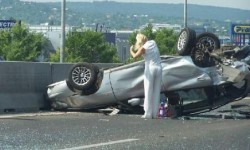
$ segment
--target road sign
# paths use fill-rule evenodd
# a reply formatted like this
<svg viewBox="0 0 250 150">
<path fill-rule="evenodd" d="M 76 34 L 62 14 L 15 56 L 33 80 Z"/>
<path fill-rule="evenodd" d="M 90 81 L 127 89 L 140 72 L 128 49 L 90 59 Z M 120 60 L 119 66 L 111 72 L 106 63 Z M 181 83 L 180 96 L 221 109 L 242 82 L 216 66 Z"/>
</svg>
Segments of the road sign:
<svg viewBox="0 0 250 150">
<path fill-rule="evenodd" d="M 231 30 L 232 34 L 250 34 L 250 24 L 243 24 L 245 25 L 239 24 L 232 24 L 231 26 Z"/>
<path fill-rule="evenodd" d="M 17 20 L 0 20 L 0 29 L 3 28 L 10 28 L 15 25 L 16 21 Z"/>
</svg>

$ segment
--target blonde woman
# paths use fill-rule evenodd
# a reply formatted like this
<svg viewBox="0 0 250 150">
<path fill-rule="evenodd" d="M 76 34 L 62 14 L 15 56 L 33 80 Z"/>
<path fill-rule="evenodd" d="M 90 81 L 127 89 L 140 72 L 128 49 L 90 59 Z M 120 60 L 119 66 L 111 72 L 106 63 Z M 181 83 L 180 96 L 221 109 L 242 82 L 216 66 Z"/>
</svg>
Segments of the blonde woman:
<svg viewBox="0 0 250 150">
<path fill-rule="evenodd" d="M 162 69 L 160 55 L 159 50 L 155 41 L 153 40 L 148 40 L 146 36 L 140 33 L 136 35 L 136 43 L 135 45 L 130 47 L 130 53 L 134 59 L 142 55 L 145 61 L 144 80 L 144 97 L 145 95 L 144 102 L 144 110 L 145 112 L 142 118 L 157 118 L 157 116 L 160 100 L 161 81 L 162 75 Z"/>
</svg>

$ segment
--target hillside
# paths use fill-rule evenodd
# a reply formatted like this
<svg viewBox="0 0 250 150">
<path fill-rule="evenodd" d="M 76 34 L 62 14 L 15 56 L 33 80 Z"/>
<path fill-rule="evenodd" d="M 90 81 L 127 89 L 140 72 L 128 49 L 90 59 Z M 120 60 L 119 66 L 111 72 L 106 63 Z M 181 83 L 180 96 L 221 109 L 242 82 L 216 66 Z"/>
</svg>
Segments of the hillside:
<svg viewBox="0 0 250 150">
<path fill-rule="evenodd" d="M 115 2 L 105 1 L 103 2 L 67 2 L 66 6 L 67 8 L 66 17 L 67 15 L 67 24 L 75 26 L 78 26 L 83 24 L 88 25 L 99 23 L 104 24 L 112 28 L 120 29 L 121 28 L 126 28 L 130 29 L 149 22 L 168 23 L 177 23 L 181 24 L 183 20 L 183 5 L 179 4 L 159 4 L 137 3 L 121 3 Z M 39 24 L 47 22 L 54 25 L 60 25 L 61 3 L 44 3 L 28 2 L 24 2 L 17 0 L 0 0 L 0 19 L 8 19 L 12 18 L 20 20 L 29 24 Z M 190 24 L 198 22 L 208 22 L 212 20 L 223 23 L 225 20 L 233 22 L 248 23 L 250 22 L 250 16 L 249 18 L 250 10 L 244 10 L 236 9 L 217 7 L 212 7 L 196 5 L 191 5 L 191 3 L 188 7 L 188 18 Z"/>
</svg>

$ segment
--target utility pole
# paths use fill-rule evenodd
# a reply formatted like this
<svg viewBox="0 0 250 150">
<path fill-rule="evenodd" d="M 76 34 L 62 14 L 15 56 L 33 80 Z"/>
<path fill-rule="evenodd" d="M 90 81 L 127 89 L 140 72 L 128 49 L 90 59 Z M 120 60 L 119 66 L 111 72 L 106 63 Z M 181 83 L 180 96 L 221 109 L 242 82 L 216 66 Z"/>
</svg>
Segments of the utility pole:
<svg viewBox="0 0 250 150">
<path fill-rule="evenodd" d="M 187 0 L 184 0 L 184 26 L 186 29 L 187 25 Z"/>
<path fill-rule="evenodd" d="M 66 4 L 66 0 L 62 0 L 61 9 L 61 41 L 60 56 L 60 63 L 63 63 L 64 62 L 64 58 L 65 44 L 65 12 Z"/>
</svg>

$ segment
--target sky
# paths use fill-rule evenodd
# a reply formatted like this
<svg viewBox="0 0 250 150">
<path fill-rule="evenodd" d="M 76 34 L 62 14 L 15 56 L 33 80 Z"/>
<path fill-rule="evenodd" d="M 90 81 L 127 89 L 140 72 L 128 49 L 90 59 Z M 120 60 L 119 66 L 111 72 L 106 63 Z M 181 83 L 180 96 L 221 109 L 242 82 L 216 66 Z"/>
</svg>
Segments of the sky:
<svg viewBox="0 0 250 150">
<path fill-rule="evenodd" d="M 187 0 L 187 3 L 190 4 L 206 5 L 211 6 L 226 7 L 242 9 L 246 10 L 250 10 L 250 0 Z M 125 2 L 130 2 L 155 3 L 170 3 L 175 4 L 184 3 L 185 0 L 66 0 L 66 2 L 85 2 L 102 1 L 108 1 Z M 20 0 L 22 1 L 26 1 L 43 2 L 62 2 L 62 0 Z"/>
</svg>

